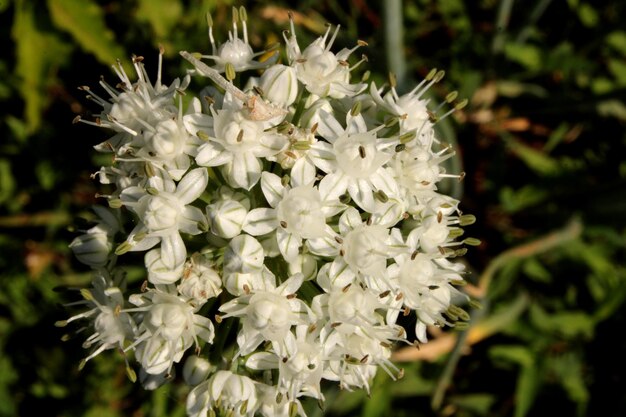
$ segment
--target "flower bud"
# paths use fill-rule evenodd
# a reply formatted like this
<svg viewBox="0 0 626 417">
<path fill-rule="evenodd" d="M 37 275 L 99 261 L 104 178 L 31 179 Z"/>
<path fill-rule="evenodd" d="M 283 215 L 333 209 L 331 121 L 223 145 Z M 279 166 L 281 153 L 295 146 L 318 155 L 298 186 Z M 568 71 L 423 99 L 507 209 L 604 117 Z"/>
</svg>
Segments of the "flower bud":
<svg viewBox="0 0 626 417">
<path fill-rule="evenodd" d="M 239 235 L 231 240 L 224 254 L 224 271 L 230 273 L 247 273 L 260 271 L 264 262 L 264 252 L 262 246 L 254 237 L 247 235 Z"/>
<path fill-rule="evenodd" d="M 317 274 L 317 262 L 315 258 L 311 255 L 307 254 L 299 254 L 294 261 L 289 263 L 289 274 L 294 275 L 297 273 L 302 273 L 304 277 L 304 280 L 311 280 L 315 278 Z"/>
<path fill-rule="evenodd" d="M 188 385 L 195 386 L 204 381 L 214 369 L 214 368 L 208 360 L 202 357 L 194 355 L 190 355 L 186 360 L 183 369 L 183 378 Z"/>
<path fill-rule="evenodd" d="M 77 237 L 71 242 L 69 246 L 72 250 L 79 261 L 91 267 L 95 268 L 104 266 L 107 262 L 109 258 L 108 256 L 112 248 L 112 243 L 109 239 L 106 227 L 98 225 L 90 229 L 87 233 Z"/>
<path fill-rule="evenodd" d="M 247 211 L 243 205 L 237 201 L 233 200 L 221 200 L 214 204 L 208 205 L 206 209 L 211 231 L 217 236 L 228 239 L 232 238 L 240 234 L 246 217 Z"/>
<path fill-rule="evenodd" d="M 259 86 L 264 91 L 264 98 L 275 104 L 286 107 L 294 103 L 297 97 L 298 91 L 298 82 L 295 68 L 283 65 L 276 64 L 266 70 L 261 77 Z"/>
</svg>

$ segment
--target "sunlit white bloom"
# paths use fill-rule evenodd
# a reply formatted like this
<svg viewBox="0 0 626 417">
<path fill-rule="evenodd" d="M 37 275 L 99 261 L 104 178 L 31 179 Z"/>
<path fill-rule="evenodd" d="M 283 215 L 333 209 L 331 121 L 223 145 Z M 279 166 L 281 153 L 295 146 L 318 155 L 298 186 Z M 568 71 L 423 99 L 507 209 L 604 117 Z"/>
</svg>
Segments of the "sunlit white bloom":
<svg viewBox="0 0 626 417">
<path fill-rule="evenodd" d="M 328 39 L 331 29 L 330 25 L 325 34 L 314 41 L 301 52 L 296 39 L 295 30 L 292 19 L 290 33 L 284 35 L 288 48 L 288 56 L 291 65 L 295 67 L 298 78 L 312 94 L 322 97 L 329 96 L 335 98 L 342 98 L 346 96 L 354 96 L 366 88 L 365 84 L 349 84 L 351 69 L 347 61 L 349 57 L 360 45 L 352 49 L 343 49 L 337 55 L 330 51 L 338 32 L 338 26 L 330 39 Z"/>
<path fill-rule="evenodd" d="M 236 72 L 267 67 L 273 64 L 278 56 L 260 63 L 255 58 L 269 52 L 265 50 L 254 53 L 249 43 L 247 27 L 247 14 L 244 8 L 234 9 L 233 22 L 232 31 L 228 31 L 228 40 L 217 47 L 213 34 L 213 22 L 209 15 L 206 16 L 209 24 L 209 29 L 208 33 L 212 49 L 212 55 L 202 55 L 202 58 L 211 59 L 215 63 L 213 68 L 220 72 L 224 72 L 227 64 L 231 64 Z M 242 38 L 239 38 L 239 34 L 238 23 L 240 20 L 242 27 Z"/>
<path fill-rule="evenodd" d="M 297 274 L 288 279 L 276 288 L 267 288 L 263 290 L 257 290 L 240 296 L 222 305 L 219 310 L 225 314 L 221 318 L 234 317 L 240 317 L 242 327 L 238 335 L 237 340 L 240 355 L 244 356 L 250 353 L 266 340 L 278 344 L 282 344 L 292 326 L 308 322 L 309 316 L 309 311 L 305 303 L 295 296 L 303 281 L 302 274 Z"/>
<path fill-rule="evenodd" d="M 196 161 L 200 166 L 217 167 L 222 167 L 222 172 L 231 187 L 249 190 L 257 183 L 261 175 L 262 167 L 260 158 L 276 155 L 286 145 L 285 138 L 275 132 L 265 130 L 270 126 L 265 122 L 252 120 L 247 117 L 245 111 L 241 109 L 241 103 L 235 103 L 228 93 L 225 100 L 225 107 L 221 110 L 212 110 L 214 121 L 214 131 L 209 135 L 209 140 L 199 147 Z"/>
<path fill-rule="evenodd" d="M 218 296 L 222 291 L 222 279 L 206 257 L 196 252 L 185 265 L 181 281 L 177 288 L 180 295 L 188 298 L 190 303 L 200 306 L 210 299 Z"/>
<path fill-rule="evenodd" d="M 91 319 L 94 331 L 86 340 L 83 345 L 85 348 L 96 347 L 83 361 L 81 365 L 93 358 L 105 350 L 115 348 L 123 348 L 125 341 L 133 339 L 137 331 L 137 326 L 129 313 L 124 312 L 125 302 L 122 290 L 117 282 L 105 270 L 101 269 L 94 273 L 92 281 L 92 288 L 81 292 L 85 300 L 78 303 L 87 305 L 89 309 L 66 320 L 57 323 L 58 326 L 63 327 L 73 321 L 80 319 Z"/>
<path fill-rule="evenodd" d="M 69 245 L 77 259 L 83 263 L 93 268 L 104 267 L 110 260 L 109 256 L 113 246 L 113 237 L 121 228 L 119 217 L 110 210 L 103 207 L 95 206 L 94 210 L 100 219 L 97 225 L 90 228 L 83 234 L 75 238 Z"/>
<path fill-rule="evenodd" d="M 146 373 L 157 374 L 170 370 L 174 363 L 180 361 L 185 351 L 194 344 L 198 345 L 200 339 L 212 344 L 214 336 L 213 324 L 206 317 L 196 314 L 197 307 L 177 296 L 156 290 L 152 290 L 141 296 L 131 297 L 130 301 L 137 306 L 137 310 L 145 313 L 139 331 L 141 333 L 136 342 L 129 348 L 135 348 L 135 353 Z"/>
<path fill-rule="evenodd" d="M 200 225 L 206 222 L 204 215 L 200 209 L 189 204 L 194 201 L 202 194 L 208 183 L 208 175 L 205 168 L 196 168 L 185 175 L 177 185 L 170 181 L 165 181 L 159 189 L 149 191 L 138 187 L 130 187 L 124 190 L 120 197 L 124 205 L 136 213 L 141 222 L 133 229 L 126 242 L 127 249 L 132 251 L 147 250 L 161 242 L 161 250 L 160 255 L 163 266 L 172 270 L 184 263 L 186 258 L 186 247 L 179 233 L 197 234 L 201 232 Z"/>
<path fill-rule="evenodd" d="M 183 367 L 183 378 L 188 385 L 195 386 L 206 380 L 210 373 L 214 371 L 214 367 L 206 358 L 196 355 L 192 355 L 187 358 Z"/>
<path fill-rule="evenodd" d="M 325 219 L 334 215 L 343 209 L 343 205 L 336 199 L 329 199 L 313 186 L 314 177 L 304 178 L 297 176 L 291 177 L 294 187 L 283 186 L 281 179 L 273 174 L 265 172 L 262 174 L 261 187 L 271 208 L 260 208 L 251 210 L 247 215 L 244 230 L 252 235 L 260 235 L 275 231 L 279 249 L 284 259 L 291 263 L 295 260 L 304 239 L 319 238 L 328 235 Z"/>
<path fill-rule="evenodd" d="M 361 115 L 353 116 L 347 115 L 347 128 L 343 128 L 338 121 L 329 115 L 325 116 L 324 123 L 320 125 L 318 129 L 320 133 L 329 143 L 319 141 L 313 146 L 310 152 L 313 161 L 317 167 L 327 174 L 319 183 L 320 192 L 324 192 L 333 197 L 338 197 L 347 191 L 356 204 L 364 210 L 371 212 L 375 210 L 374 193 L 394 194 L 393 186 L 394 180 L 383 166 L 393 157 L 393 150 L 389 148 L 394 142 L 382 141 L 377 138 L 376 129 L 372 130 L 368 129 Z"/>
<path fill-rule="evenodd" d="M 231 371 L 219 370 L 206 381 L 195 387 L 188 395 L 187 400 L 186 408 L 188 416 L 193 417 L 205 417 L 211 409 L 217 415 L 230 415 L 234 417 L 252 417 L 260 405 L 256 388 L 257 383 L 248 377 L 235 374 Z"/>
</svg>

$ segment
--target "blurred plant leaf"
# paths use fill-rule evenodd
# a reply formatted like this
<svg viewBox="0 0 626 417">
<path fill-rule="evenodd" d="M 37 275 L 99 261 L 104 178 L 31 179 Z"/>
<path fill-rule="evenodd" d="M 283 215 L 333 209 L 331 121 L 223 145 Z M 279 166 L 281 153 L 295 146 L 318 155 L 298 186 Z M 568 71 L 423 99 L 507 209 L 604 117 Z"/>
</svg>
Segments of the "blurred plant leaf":
<svg viewBox="0 0 626 417">
<path fill-rule="evenodd" d="M 513 152 L 532 170 L 539 174 L 546 175 L 553 175 L 557 173 L 559 169 L 559 165 L 557 161 L 543 152 L 529 146 L 507 134 L 505 137 L 505 141 L 511 150 Z"/>
<path fill-rule="evenodd" d="M 43 110 L 48 104 L 48 95 L 45 90 L 51 83 L 55 69 L 66 61 L 70 47 L 62 42 L 53 34 L 41 32 L 35 21 L 34 5 L 27 1 L 17 1 L 15 8 L 15 17 L 11 33 L 16 45 L 16 66 L 15 70 L 20 80 L 19 89 L 21 95 L 25 102 L 24 118 L 26 122 L 26 128 L 27 134 L 31 134 L 38 129 L 41 123 L 41 115 Z"/>
<path fill-rule="evenodd" d="M 514 80 L 499 80 L 496 85 L 498 94 L 503 96 L 512 98 L 517 97 L 523 94 L 528 94 L 533 95 L 539 97 L 548 97 L 548 92 L 544 88 L 536 84 L 524 83 Z"/>
<path fill-rule="evenodd" d="M 390 381 L 386 374 L 381 372 L 379 377 L 374 380 L 376 382 L 372 388 L 371 398 L 364 402 L 362 417 L 374 417 L 387 415 L 391 415 L 391 403 L 392 397 L 390 394 Z"/>
<path fill-rule="evenodd" d="M 15 181 L 12 174 L 11 169 L 11 164 L 9 160 L 5 158 L 0 158 L 0 205 L 6 201 L 13 196 L 15 188 Z"/>
<path fill-rule="evenodd" d="M 626 32 L 622 31 L 614 31 L 609 33 L 606 39 L 606 43 L 616 50 L 620 52 L 624 56 L 626 56 Z"/>
<path fill-rule="evenodd" d="M 614 117 L 620 120 L 626 121 L 626 106 L 622 101 L 616 100 L 606 100 L 598 103 L 596 107 L 599 115 L 606 117 Z M 626 64 L 623 69 L 626 71 Z"/>
<path fill-rule="evenodd" d="M 524 186 L 517 190 L 507 186 L 502 188 L 500 192 L 500 201 L 504 210 L 509 213 L 514 213 L 529 207 L 540 203 L 548 198 L 549 194 L 547 190 L 539 188 L 535 185 L 530 184 Z"/>
<path fill-rule="evenodd" d="M 585 415 L 585 411 L 586 405 L 589 400 L 589 393 L 585 384 L 583 368 L 580 357 L 571 351 L 563 355 L 554 357 L 548 362 L 553 372 L 557 377 L 561 385 L 565 390 L 572 401 L 578 404 L 578 416 Z"/>
<path fill-rule="evenodd" d="M 450 396 L 449 401 L 460 408 L 470 412 L 474 415 L 483 416 L 487 414 L 495 401 L 495 397 L 493 394 L 481 393 L 475 394 Z"/>
<path fill-rule="evenodd" d="M 180 19 L 183 11 L 182 4 L 177 0 L 139 0 L 137 12 L 136 16 L 138 21 L 144 21 L 149 23 L 153 30 L 157 42 L 166 41 L 171 37 L 171 32 Z"/>
<path fill-rule="evenodd" d="M 552 274 L 535 258 L 528 258 L 524 263 L 522 267 L 523 272 L 532 279 L 538 282 L 547 283 L 552 282 Z"/>
<path fill-rule="evenodd" d="M 536 71 L 540 69 L 542 65 L 542 56 L 541 49 L 536 46 L 528 44 L 522 44 L 511 42 L 507 42 L 504 47 L 504 54 L 508 59 L 521 65 L 525 68 L 531 71 Z"/>
<path fill-rule="evenodd" d="M 103 8 L 99 7 L 93 0 L 48 0 L 48 5 L 54 25 L 71 34 L 75 40 L 85 51 L 94 55 L 99 61 L 107 66 L 126 56 L 124 48 L 115 41 L 113 32 L 106 25 L 103 13 Z"/>
<path fill-rule="evenodd" d="M 571 338 L 581 336 L 588 339 L 593 335 L 595 322 L 591 316 L 582 311 L 559 311 L 548 313 L 541 307 L 534 302 L 530 307 L 530 319 L 535 326 L 542 331 L 560 335 L 567 338 Z"/>
<path fill-rule="evenodd" d="M 536 365 L 537 360 L 536 356 L 532 351 L 525 347 L 516 345 L 508 346 L 499 345 L 492 347 L 489 351 L 489 355 L 496 359 L 501 359 L 518 364 L 521 368 L 518 377 L 516 388 L 515 417 L 522 417 L 526 415 L 533 403 L 540 383 Z"/>
</svg>

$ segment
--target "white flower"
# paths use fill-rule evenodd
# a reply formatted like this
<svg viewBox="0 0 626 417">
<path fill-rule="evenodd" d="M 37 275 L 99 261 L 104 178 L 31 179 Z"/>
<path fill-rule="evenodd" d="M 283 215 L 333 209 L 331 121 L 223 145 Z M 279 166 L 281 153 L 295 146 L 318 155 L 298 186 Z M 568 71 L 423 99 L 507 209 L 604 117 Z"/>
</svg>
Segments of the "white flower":
<svg viewBox="0 0 626 417">
<path fill-rule="evenodd" d="M 395 193 L 394 180 L 383 166 L 394 156 L 389 149 L 393 142 L 383 142 L 377 138 L 376 129 L 369 131 L 361 115 L 347 117 L 347 126 L 346 130 L 331 116 L 326 113 L 324 121 L 319 127 L 319 133 L 330 143 L 318 142 L 310 150 L 311 157 L 316 166 L 328 174 L 319 183 L 320 192 L 324 192 L 333 197 L 338 197 L 347 191 L 351 197 L 360 208 L 369 212 L 375 211 L 374 192 L 390 195 Z"/>
<path fill-rule="evenodd" d="M 225 109 L 213 111 L 214 123 L 214 133 L 209 136 L 209 140 L 199 147 L 196 162 L 202 166 L 215 167 L 220 166 L 225 177 L 231 187 L 249 190 L 257 183 L 261 175 L 262 167 L 259 158 L 276 155 L 287 144 L 284 137 L 272 131 L 265 131 L 270 126 L 265 122 L 252 120 L 247 117 L 245 111 L 240 109 L 241 104 L 227 101 L 231 97 L 228 93 L 225 99 Z"/>
<path fill-rule="evenodd" d="M 135 348 L 137 358 L 146 372 L 150 374 L 160 374 L 171 369 L 173 363 L 181 360 L 184 353 L 192 344 L 198 345 L 199 338 L 211 344 L 215 335 L 213 325 L 206 317 L 196 314 L 196 307 L 177 296 L 156 290 L 152 290 L 144 295 L 131 297 L 131 301 L 139 308 L 135 310 L 145 312 L 140 329 L 141 334 L 135 343 L 128 348 Z"/>
<path fill-rule="evenodd" d="M 235 71 L 242 71 L 250 69 L 255 69 L 267 67 L 274 63 L 277 57 L 268 60 L 264 62 L 255 61 L 254 58 L 265 54 L 269 51 L 264 50 L 256 53 L 254 53 L 249 43 L 247 28 L 247 14 L 243 6 L 239 9 L 233 8 L 233 29 L 228 34 L 228 40 L 217 47 L 214 39 L 212 19 L 207 14 L 207 18 L 209 25 L 209 37 L 212 48 L 212 55 L 202 55 L 203 58 L 214 60 L 215 64 L 213 68 L 220 72 L 224 72 L 227 64 L 232 65 Z M 239 38 L 238 29 L 238 22 L 241 21 L 242 29 L 242 39 Z"/>
<path fill-rule="evenodd" d="M 212 266 L 208 259 L 202 255 L 196 252 L 185 265 L 181 283 L 179 284 L 177 288 L 180 295 L 188 298 L 190 302 L 197 306 L 203 305 L 207 300 L 218 296 L 222 291 L 222 279 Z"/>
<path fill-rule="evenodd" d="M 206 381 L 195 387 L 190 393 L 187 398 L 187 414 L 191 417 L 202 417 L 206 416 L 209 410 L 213 410 L 217 415 L 230 415 L 234 417 L 252 417 L 260 405 L 256 388 L 257 383 L 248 377 L 235 374 L 231 371 L 219 370 Z"/>
<path fill-rule="evenodd" d="M 263 93 L 263 97 L 273 103 L 286 108 L 295 102 L 298 94 L 298 81 L 295 68 L 279 64 L 276 64 L 265 70 L 259 81 L 259 86 Z"/>
<path fill-rule="evenodd" d="M 75 238 L 69 245 L 77 259 L 81 262 L 93 268 L 97 268 L 105 266 L 110 260 L 109 256 L 113 246 L 113 236 L 118 232 L 121 227 L 119 217 L 110 210 L 99 206 L 95 206 L 94 210 L 100 219 L 97 225 L 89 229 L 83 234 Z"/>
<path fill-rule="evenodd" d="M 192 355 L 187 358 L 183 367 L 183 378 L 188 385 L 195 386 L 206 380 L 209 375 L 215 369 L 208 360 L 203 357 L 196 355 Z"/>
<path fill-rule="evenodd" d="M 286 337 L 292 326 L 307 322 L 309 313 L 308 309 L 303 301 L 295 297 L 296 292 L 303 282 L 303 277 L 300 273 L 291 277 L 276 288 L 267 288 L 263 290 L 255 290 L 240 296 L 222 305 L 219 310 L 226 314 L 221 318 L 234 317 L 240 317 L 242 327 L 236 340 L 239 346 L 239 354 L 245 356 L 252 352 L 264 341 L 270 341 L 277 344 L 283 344 Z"/>
<path fill-rule="evenodd" d="M 125 302 L 122 290 L 114 284 L 114 279 L 103 269 L 99 269 L 93 276 L 91 289 L 80 291 L 85 300 L 77 304 L 86 304 L 90 309 L 58 323 L 57 326 L 62 327 L 73 321 L 80 319 L 89 319 L 93 320 L 94 333 L 82 344 L 86 348 L 96 345 L 97 347 L 81 362 L 81 367 L 88 361 L 105 350 L 115 348 L 123 348 L 125 341 L 132 340 L 136 333 L 137 327 L 130 314 L 124 311 Z"/>
<path fill-rule="evenodd" d="M 251 210 L 247 215 L 244 227 L 244 231 L 254 235 L 266 234 L 275 231 L 279 250 L 286 261 L 290 263 L 295 260 L 304 239 L 320 238 L 329 234 L 325 219 L 338 213 L 343 207 L 336 199 L 328 199 L 326 195 L 322 195 L 317 188 L 313 187 L 314 177 L 304 178 L 297 176 L 291 177 L 294 188 L 283 186 L 280 178 L 274 174 L 263 172 L 261 182 L 261 188 L 271 208 L 260 208 Z"/>
<path fill-rule="evenodd" d="M 285 393 L 290 402 L 301 396 L 309 396 L 320 400 L 324 399 L 320 385 L 325 365 L 324 348 L 319 337 L 319 331 L 312 331 L 309 325 L 297 325 L 294 332 L 287 333 L 284 343 L 273 347 L 272 352 L 258 352 L 251 355 L 246 361 L 246 367 L 255 370 L 261 370 L 278 369 L 279 375 L 276 391 Z"/>
<path fill-rule="evenodd" d="M 343 49 L 336 55 L 330 51 L 338 32 L 339 25 L 329 41 L 328 37 L 331 29 L 330 25 L 325 34 L 314 41 L 301 53 L 297 43 L 293 21 L 291 21 L 291 29 L 290 36 L 284 35 L 286 41 L 288 45 L 288 55 L 291 65 L 295 67 L 298 78 L 312 94 L 322 97 L 342 98 L 346 96 L 354 96 L 366 88 L 366 84 L 349 84 L 350 70 L 355 67 L 350 68 L 347 60 L 351 54 L 359 45 L 351 50 Z"/>
<path fill-rule="evenodd" d="M 208 174 L 205 168 L 196 168 L 185 175 L 176 186 L 172 181 L 164 181 L 159 189 L 153 190 L 151 195 L 146 189 L 138 187 L 129 187 L 122 192 L 120 197 L 123 203 L 137 214 L 141 222 L 134 228 L 126 241 L 127 250 L 136 251 L 149 249 L 161 241 L 161 261 L 164 267 L 173 270 L 186 261 L 186 247 L 179 233 L 200 234 L 200 225 L 206 222 L 204 215 L 200 209 L 191 205 L 204 191 L 208 183 Z"/>
<path fill-rule="evenodd" d="M 223 199 L 211 204 L 206 207 L 207 215 L 211 232 L 220 237 L 228 239 L 238 236 L 241 232 L 244 225 L 247 213 L 245 206 L 236 200 L 228 199 Z"/>
<path fill-rule="evenodd" d="M 389 266 L 388 271 L 390 279 L 395 288 L 393 292 L 397 294 L 402 294 L 401 302 L 407 307 L 416 311 L 418 319 L 415 330 L 417 339 L 423 343 L 427 342 L 426 331 L 426 325 L 435 325 L 452 324 L 443 315 L 451 305 L 466 301 L 467 297 L 451 285 L 452 281 L 463 281 L 462 273 L 464 266 L 459 263 L 455 264 L 448 261 L 438 251 L 435 255 L 418 252 L 420 237 L 420 229 L 415 229 L 408 235 L 406 243 L 407 250 L 395 257 L 396 263 Z M 389 310 L 388 320 L 395 320 L 398 314 L 399 309 Z M 401 240 L 398 232 L 394 233 L 396 239 Z"/>
</svg>

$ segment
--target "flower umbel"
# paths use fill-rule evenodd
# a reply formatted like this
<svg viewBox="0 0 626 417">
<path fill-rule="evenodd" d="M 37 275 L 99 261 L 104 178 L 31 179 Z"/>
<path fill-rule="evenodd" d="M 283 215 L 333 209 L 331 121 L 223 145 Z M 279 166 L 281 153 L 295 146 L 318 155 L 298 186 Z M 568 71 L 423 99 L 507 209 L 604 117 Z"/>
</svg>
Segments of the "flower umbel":
<svg viewBox="0 0 626 417">
<path fill-rule="evenodd" d="M 354 63 L 353 52 L 367 45 L 359 40 L 354 48 L 332 52 L 340 29 L 328 27 L 324 34 L 307 46 L 299 45 L 293 20 L 284 35 L 287 61 L 281 63 L 275 47 L 254 53 L 248 31 L 248 17 L 244 8 L 234 8 L 231 30 L 222 44 L 215 41 L 213 20 L 208 16 L 210 53 L 179 52 L 193 67 L 184 78 L 166 86 L 161 82 L 161 51 L 156 82 L 151 83 L 141 57 L 132 58 L 138 79 L 134 83 L 119 64 L 113 67 L 121 81 L 115 88 L 102 80 L 107 99 L 83 87 L 102 109 L 95 120 L 76 119 L 114 131 L 112 137 L 95 148 L 114 156 L 113 164 L 99 169 L 96 177 L 107 186 L 106 206 L 95 207 L 98 223 L 77 235 L 70 245 L 77 258 L 93 270 L 93 287 L 82 291 L 84 310 L 58 325 L 86 319 L 93 331 L 83 345 L 91 349 L 84 362 L 113 347 L 124 353 L 131 379 L 136 379 L 135 365 L 146 390 L 170 381 L 179 367 L 186 383 L 194 387 L 187 397 L 188 416 L 304 416 L 307 396 L 324 403 L 323 381 L 335 381 L 341 388 L 370 390 L 370 382 L 380 368 L 397 380 L 403 373 L 389 360 L 395 343 L 428 342 L 428 326 L 464 326 L 470 317 L 462 307 L 470 299 L 455 287 L 464 284 L 464 265 L 453 260 L 479 241 L 460 237 L 475 217 L 460 212 L 458 200 L 439 192 L 438 182 L 463 177 L 462 173 L 447 173 L 442 164 L 455 153 L 437 137 L 436 123 L 466 105 L 452 93 L 435 109 L 423 94 L 443 77 L 443 71 L 433 71 L 413 90 L 403 96 L 393 86 L 380 88 L 350 79 L 364 58 Z M 202 96 L 183 101 L 191 75 L 199 75 L 212 95 L 204 106 Z M 125 284 L 125 271 L 138 261 L 135 252 L 142 255 L 142 284 Z M 414 330 L 406 331 L 399 314 L 412 315 Z M 438 116 L 443 104 L 452 108 Z"/>
</svg>

